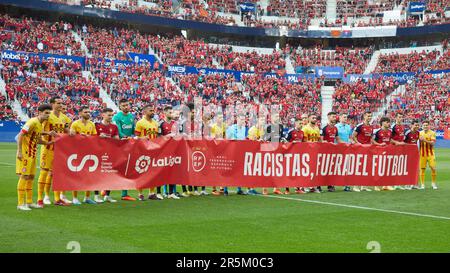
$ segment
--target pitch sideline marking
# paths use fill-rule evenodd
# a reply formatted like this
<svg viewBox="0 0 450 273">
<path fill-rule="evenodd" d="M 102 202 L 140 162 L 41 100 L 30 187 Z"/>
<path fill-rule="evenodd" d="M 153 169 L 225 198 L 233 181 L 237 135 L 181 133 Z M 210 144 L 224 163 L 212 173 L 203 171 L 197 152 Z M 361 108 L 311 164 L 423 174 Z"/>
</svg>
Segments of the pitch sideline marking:
<svg viewBox="0 0 450 273">
<path fill-rule="evenodd" d="M 450 220 L 450 217 L 439 216 L 424 214 L 410 212 L 406 212 L 391 210 L 375 208 L 361 206 L 342 204 L 337 203 L 327 202 L 312 200 L 301 199 L 289 197 L 276 196 L 270 195 L 261 195 L 262 197 L 275 198 L 281 199 L 292 200 L 302 202 L 306 202 L 320 204 L 343 207 L 359 209 L 376 211 L 400 214 L 414 216 L 425 217 L 439 219 Z"/>
</svg>

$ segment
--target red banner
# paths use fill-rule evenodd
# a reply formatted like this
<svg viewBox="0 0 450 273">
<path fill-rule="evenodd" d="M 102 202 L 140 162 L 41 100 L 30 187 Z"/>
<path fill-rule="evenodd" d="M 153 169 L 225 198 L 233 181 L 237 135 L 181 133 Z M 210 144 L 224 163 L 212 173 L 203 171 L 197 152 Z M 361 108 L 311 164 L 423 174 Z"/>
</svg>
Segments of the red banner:
<svg viewBox="0 0 450 273">
<path fill-rule="evenodd" d="M 334 185 L 338 186 L 353 185 L 379 186 L 416 184 L 418 177 L 419 156 L 417 145 L 389 146 L 355 145 L 323 143 L 265 143 L 253 141 L 207 140 L 191 140 L 162 137 L 152 140 L 119 140 L 80 136 L 63 136 L 55 143 L 54 177 L 54 190 L 103 190 L 140 189 L 169 184 L 176 184 L 204 186 L 280 187 L 302 187 Z"/>
</svg>

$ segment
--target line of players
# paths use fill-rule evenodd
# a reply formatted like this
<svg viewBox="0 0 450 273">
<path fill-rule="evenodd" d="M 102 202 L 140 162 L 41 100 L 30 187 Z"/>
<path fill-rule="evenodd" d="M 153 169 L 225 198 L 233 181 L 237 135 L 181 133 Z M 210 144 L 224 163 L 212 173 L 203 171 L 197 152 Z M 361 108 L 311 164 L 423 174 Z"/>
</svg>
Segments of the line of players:
<svg viewBox="0 0 450 273">
<path fill-rule="evenodd" d="M 147 105 L 142 110 L 143 118 L 136 122 L 130 111 L 130 103 L 123 99 L 119 103 L 120 112 L 114 115 L 112 108 L 102 109 L 102 121 L 96 124 L 92 123 L 89 107 L 81 107 L 78 120 L 73 122 L 65 113 L 67 108 L 60 97 L 52 97 L 49 104 L 43 104 L 38 107 L 38 116 L 29 120 L 23 127 L 17 138 L 18 147 L 16 165 L 16 172 L 19 176 L 18 189 L 18 210 L 29 210 L 51 204 L 50 195 L 55 138 L 60 134 L 92 136 L 120 139 L 134 138 L 153 139 L 161 135 L 171 136 L 173 132 L 172 128 L 180 117 L 175 117 L 171 106 L 164 107 L 164 120 L 158 122 L 154 119 L 155 109 L 153 105 Z M 328 122 L 321 130 L 317 124 L 317 116 L 304 114 L 295 120 L 295 128 L 291 129 L 285 134 L 285 127 L 279 124 L 280 119 L 277 113 L 272 114 L 268 125 L 265 117 L 260 117 L 255 126 L 247 128 L 245 116 L 237 116 L 235 123 L 227 127 L 220 114 L 215 120 L 204 121 L 207 125 L 210 137 L 234 140 L 243 140 L 291 142 L 320 142 L 387 145 L 420 144 L 421 190 L 424 188 L 425 169 L 428 163 L 432 173 L 432 187 L 436 190 L 436 166 L 434 146 L 436 135 L 434 131 L 430 130 L 428 121 L 422 121 L 423 130 L 419 132 L 420 125 L 417 120 L 413 121 L 407 131 L 402 122 L 402 115 L 398 112 L 394 125 L 390 127 L 390 118 L 382 117 L 380 121 L 381 128 L 374 131 L 371 123 L 373 113 L 367 112 L 363 114 L 363 122 L 352 130 L 344 113 L 337 124 L 337 113 L 331 112 L 327 114 Z M 182 186 L 182 194 L 176 192 L 176 185 L 168 185 L 165 196 L 169 198 L 176 199 L 193 195 L 209 195 L 203 185 L 200 192 L 196 186 Z M 105 202 L 117 202 L 110 195 L 110 191 L 103 191 L 101 197 L 98 190 L 92 200 L 89 190 L 82 201 L 87 204 L 95 204 Z M 54 204 L 60 206 L 79 205 L 78 192 L 74 191 L 72 201 L 68 200 L 64 192 L 54 191 Z M 33 180 L 36 172 L 37 144 L 42 144 L 40 159 L 40 174 L 38 180 L 38 199 L 36 205 L 32 201 Z M 159 200 L 164 199 L 160 187 L 149 189 L 148 199 Z M 295 193 L 322 192 L 321 187 L 307 189 L 303 188 L 296 188 Z M 212 195 L 228 194 L 227 187 L 219 189 L 213 186 Z M 238 186 L 236 194 L 259 194 L 255 189 L 250 188 L 245 192 Z M 190 110 L 191 124 L 193 132 L 195 111 L 193 104 L 187 104 Z M 122 190 L 121 200 L 135 201 L 136 199 L 128 195 L 128 190 Z M 182 132 L 188 123 L 180 119 L 177 124 Z M 144 191 L 140 188 L 137 200 L 145 200 Z M 366 187 L 354 187 L 353 191 L 372 191 Z M 284 194 L 275 187 L 273 194 Z M 385 191 L 403 187 L 384 187 Z M 328 186 L 328 191 L 335 191 L 334 186 Z M 279 128 L 278 132 L 271 132 L 271 128 Z M 352 191 L 349 187 L 344 187 L 344 191 Z M 267 189 L 263 188 L 262 193 L 268 194 Z M 289 195 L 289 187 L 283 193 Z M 418 188 L 409 185 L 406 189 Z M 374 190 L 382 190 L 376 186 Z"/>
</svg>

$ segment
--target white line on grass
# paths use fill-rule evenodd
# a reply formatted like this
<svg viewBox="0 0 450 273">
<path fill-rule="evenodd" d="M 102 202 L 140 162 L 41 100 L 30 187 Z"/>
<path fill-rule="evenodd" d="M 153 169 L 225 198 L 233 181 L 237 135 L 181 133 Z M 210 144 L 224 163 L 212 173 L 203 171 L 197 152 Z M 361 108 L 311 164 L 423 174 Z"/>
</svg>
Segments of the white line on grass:
<svg viewBox="0 0 450 273">
<path fill-rule="evenodd" d="M 351 208 L 366 210 L 385 212 L 392 213 L 407 215 L 431 218 L 439 219 L 450 220 L 450 217 L 439 216 L 423 214 L 410 212 L 406 212 L 391 210 L 374 208 L 368 207 L 351 205 L 320 201 L 303 199 L 288 197 L 277 196 L 271 195 L 261 195 L 259 196 L 265 197 L 274 198 L 304 202 L 320 204 L 335 206 Z"/>
</svg>

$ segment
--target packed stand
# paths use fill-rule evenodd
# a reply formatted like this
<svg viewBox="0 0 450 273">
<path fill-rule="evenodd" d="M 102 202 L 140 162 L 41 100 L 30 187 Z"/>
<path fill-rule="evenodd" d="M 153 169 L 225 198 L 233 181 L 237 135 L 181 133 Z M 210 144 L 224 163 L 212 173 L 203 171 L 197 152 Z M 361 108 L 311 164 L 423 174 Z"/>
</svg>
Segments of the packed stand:
<svg viewBox="0 0 450 273">
<path fill-rule="evenodd" d="M 153 36 L 151 39 L 151 45 L 155 52 L 162 60 L 167 65 L 182 65 L 200 68 L 202 67 L 215 68 L 217 67 L 213 64 L 213 56 L 217 55 L 219 48 L 210 46 L 206 43 L 200 40 L 188 40 L 179 35 L 172 38 Z"/>
<path fill-rule="evenodd" d="M 0 96 L 0 109 L 2 109 L 2 111 L 0 111 L 0 121 L 14 121 L 18 120 L 18 117 L 16 112 L 14 111 L 13 110 L 6 97 L 7 96 L 1 95 Z"/>
<path fill-rule="evenodd" d="M 164 72 L 159 70 L 153 70 L 150 64 L 136 64 L 128 66 L 120 65 L 116 67 L 112 66 L 105 66 L 100 61 L 96 64 L 89 67 L 92 74 L 103 88 L 111 97 L 114 102 L 118 105 L 121 99 L 129 99 L 133 108 L 133 112 L 140 113 L 140 109 L 147 104 L 152 103 L 159 105 L 176 105 L 183 101 L 184 97 L 170 81 L 164 76 Z"/>
<path fill-rule="evenodd" d="M 333 95 L 333 111 L 348 114 L 351 119 L 360 120 L 363 113 L 369 110 L 373 112 L 377 111 L 380 107 L 386 103 L 386 97 L 396 89 L 400 85 L 392 79 L 376 78 L 378 79 L 371 79 L 367 81 L 362 80 L 352 83 L 345 83 L 340 81 L 336 84 L 335 91 Z"/>
<path fill-rule="evenodd" d="M 117 28 L 111 29 L 102 29 L 94 27 L 90 25 L 89 26 L 83 25 L 82 27 L 77 29 L 78 34 L 81 36 L 87 48 L 94 58 L 95 57 L 123 60 L 127 60 L 128 58 L 127 52 L 147 54 L 148 52 L 149 40 L 147 36 L 143 35 L 136 31 L 122 28 L 118 29 Z"/>
<path fill-rule="evenodd" d="M 1 50 L 9 50 L 30 52 L 39 53 L 47 53 L 63 55 L 70 55 L 83 56 L 85 55 L 81 48 L 81 44 L 76 41 L 71 32 L 72 28 L 73 28 L 71 24 L 62 21 L 54 23 L 39 21 L 29 18 L 13 18 L 6 14 L 0 14 L 0 34 Z"/>
<path fill-rule="evenodd" d="M 241 71 L 249 71 L 257 73 L 279 73 L 284 74 L 286 63 L 284 53 L 280 51 L 273 50 L 272 54 L 260 54 L 256 51 L 240 52 L 236 52 L 232 51 L 232 47 L 230 46 L 228 47 L 224 47 L 219 51 L 217 53 L 215 57 L 216 59 L 225 69 Z"/>
<path fill-rule="evenodd" d="M 450 74 L 445 74 L 440 78 L 435 78 L 429 74 L 420 74 L 414 82 L 406 84 L 405 88 L 406 88 L 405 92 L 393 98 L 389 106 L 388 113 L 396 114 L 394 113 L 399 112 L 404 114 L 407 123 L 414 119 L 418 119 L 422 121 L 427 120 L 431 122 L 435 130 L 443 130 L 450 127 L 450 88 Z"/>
<path fill-rule="evenodd" d="M 320 45 L 313 48 L 304 48 L 298 47 L 297 49 L 291 48 L 287 48 L 291 53 L 291 57 L 293 61 L 294 67 L 303 67 L 326 66 L 343 67 L 346 74 L 363 74 L 366 67 L 370 60 L 373 53 L 373 48 L 369 47 L 361 48 L 355 48 L 337 47 L 333 50 L 323 50 Z"/>
<path fill-rule="evenodd" d="M 419 72 L 427 70 L 436 63 L 436 59 L 440 56 L 440 52 L 437 50 L 427 52 L 424 50 L 420 52 L 415 51 L 408 54 L 400 54 L 396 52 L 387 54 L 380 54 L 378 62 L 374 73 L 385 73 L 408 72 Z"/>
<path fill-rule="evenodd" d="M 61 61 L 57 64 L 47 61 L 39 62 L 39 60 L 33 57 L 27 62 L 12 62 L 5 60 L 2 61 L 3 67 L 2 72 L 2 77 L 6 84 L 6 91 L 9 95 L 11 100 L 16 99 L 20 102 L 23 112 L 32 118 L 37 112 L 37 105 L 56 95 L 61 96 L 68 107 L 68 114 L 72 116 L 76 116 L 80 107 L 87 104 L 91 107 L 93 118 L 98 117 L 101 109 L 104 105 L 99 97 L 99 87 L 94 81 L 83 78 L 81 71 L 81 65 L 70 61 L 66 62 Z"/>
<path fill-rule="evenodd" d="M 304 113 L 314 113 L 320 116 L 321 114 L 321 95 L 320 91 L 323 83 L 320 79 L 312 80 L 304 79 L 297 83 L 289 83 L 286 78 L 265 77 L 262 75 L 246 75 L 240 80 L 243 87 L 242 93 L 258 103 L 269 105 L 281 105 L 280 117 L 282 117 L 283 124 L 287 124 L 298 115 Z"/>
</svg>

